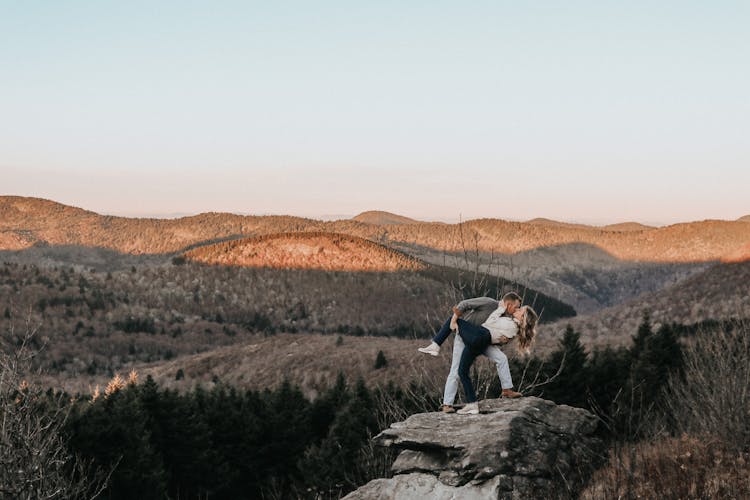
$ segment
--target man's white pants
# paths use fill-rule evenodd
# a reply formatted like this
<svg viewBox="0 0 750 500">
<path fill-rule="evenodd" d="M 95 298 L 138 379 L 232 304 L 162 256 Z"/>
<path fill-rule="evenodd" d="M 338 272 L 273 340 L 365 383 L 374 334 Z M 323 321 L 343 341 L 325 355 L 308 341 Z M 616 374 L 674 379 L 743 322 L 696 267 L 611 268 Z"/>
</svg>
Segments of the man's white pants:
<svg viewBox="0 0 750 500">
<path fill-rule="evenodd" d="M 454 338 L 451 366 L 446 382 L 444 392 L 443 404 L 450 405 L 454 404 L 460 381 L 458 374 L 459 363 L 464 349 L 464 342 L 457 333 Z M 492 360 L 496 365 L 502 389 L 511 389 L 513 385 L 507 356 L 503 353 L 497 345 L 489 345 L 483 353 L 483 354 Z"/>
</svg>

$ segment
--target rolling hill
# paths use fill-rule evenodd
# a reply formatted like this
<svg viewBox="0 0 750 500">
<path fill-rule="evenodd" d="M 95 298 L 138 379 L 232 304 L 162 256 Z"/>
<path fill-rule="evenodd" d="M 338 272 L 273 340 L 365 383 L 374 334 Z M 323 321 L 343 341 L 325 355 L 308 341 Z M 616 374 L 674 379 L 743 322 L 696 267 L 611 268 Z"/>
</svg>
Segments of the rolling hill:
<svg viewBox="0 0 750 500">
<path fill-rule="evenodd" d="M 539 225 L 539 226 L 554 227 L 573 229 L 589 230 L 593 227 L 582 224 L 570 223 L 539 217 L 541 218 L 536 218 L 526 221 L 526 224 Z"/>
<path fill-rule="evenodd" d="M 613 231 L 645 231 L 655 229 L 653 226 L 648 226 L 640 223 L 634 222 L 625 222 L 621 223 L 613 224 L 602 226 L 602 229 Z"/>
<path fill-rule="evenodd" d="M 390 225 L 413 224 L 417 224 L 421 222 L 413 219 L 388 212 L 382 211 L 366 211 L 352 218 L 352 220 L 368 224 L 379 225 Z"/>
<path fill-rule="evenodd" d="M 219 243 L 199 247 L 183 254 L 187 260 L 206 264 L 251 267 L 265 267 L 285 269 L 313 269 L 347 271 L 390 271 L 407 270 L 414 271 L 424 269 L 428 266 L 413 257 L 363 238 L 333 233 L 315 232 L 281 233 Z"/>
</svg>

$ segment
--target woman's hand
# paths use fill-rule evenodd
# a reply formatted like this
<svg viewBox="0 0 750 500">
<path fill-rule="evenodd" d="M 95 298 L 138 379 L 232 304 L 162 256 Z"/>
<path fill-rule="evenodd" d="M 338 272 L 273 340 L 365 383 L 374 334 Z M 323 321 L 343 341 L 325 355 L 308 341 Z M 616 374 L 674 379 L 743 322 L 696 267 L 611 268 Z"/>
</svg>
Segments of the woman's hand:
<svg viewBox="0 0 750 500">
<path fill-rule="evenodd" d="M 457 331 L 458 329 L 457 321 L 458 317 L 458 315 L 454 313 L 450 321 L 450 329 L 454 331 Z"/>
<path fill-rule="evenodd" d="M 500 336 L 499 339 L 498 343 L 502 345 L 507 344 L 510 340 L 508 337 L 504 336 Z"/>
</svg>

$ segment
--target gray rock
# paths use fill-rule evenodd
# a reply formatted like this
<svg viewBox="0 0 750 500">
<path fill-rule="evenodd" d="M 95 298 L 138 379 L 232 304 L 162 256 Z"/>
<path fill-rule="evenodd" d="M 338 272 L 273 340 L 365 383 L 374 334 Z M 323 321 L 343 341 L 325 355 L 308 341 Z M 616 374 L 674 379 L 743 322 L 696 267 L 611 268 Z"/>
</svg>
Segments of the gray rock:
<svg viewBox="0 0 750 500">
<path fill-rule="evenodd" d="M 472 500 L 484 498 L 500 498 L 501 491 L 500 486 L 501 479 L 497 477 L 479 484 L 468 484 L 462 487 L 454 487 L 443 484 L 437 477 L 424 473 L 413 473 L 401 475 L 391 479 L 379 479 L 371 481 L 364 486 L 344 497 L 347 500 L 401 499 L 459 500 Z"/>
<path fill-rule="evenodd" d="M 348 495 L 346 499 L 481 498 L 505 499 L 528 498 L 562 498 L 573 495 L 585 480 L 590 470 L 600 464 L 604 456 L 602 442 L 594 436 L 597 424 L 596 418 L 587 411 L 532 397 L 488 400 L 480 402 L 480 415 L 464 415 L 437 413 L 417 414 L 393 425 L 374 438 L 377 444 L 402 450 L 392 466 L 393 478 L 375 480 Z"/>
</svg>

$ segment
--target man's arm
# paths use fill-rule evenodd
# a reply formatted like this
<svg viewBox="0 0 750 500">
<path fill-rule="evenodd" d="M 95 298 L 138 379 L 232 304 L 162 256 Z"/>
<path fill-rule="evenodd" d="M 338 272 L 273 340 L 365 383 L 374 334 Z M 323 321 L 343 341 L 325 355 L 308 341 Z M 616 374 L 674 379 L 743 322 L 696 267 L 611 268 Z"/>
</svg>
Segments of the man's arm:
<svg viewBox="0 0 750 500">
<path fill-rule="evenodd" d="M 453 307 L 453 313 L 460 317 L 464 313 L 468 311 L 473 310 L 490 305 L 497 307 L 498 303 L 496 300 L 488 297 L 476 297 L 478 298 L 467 299 L 463 300 Z"/>
</svg>

